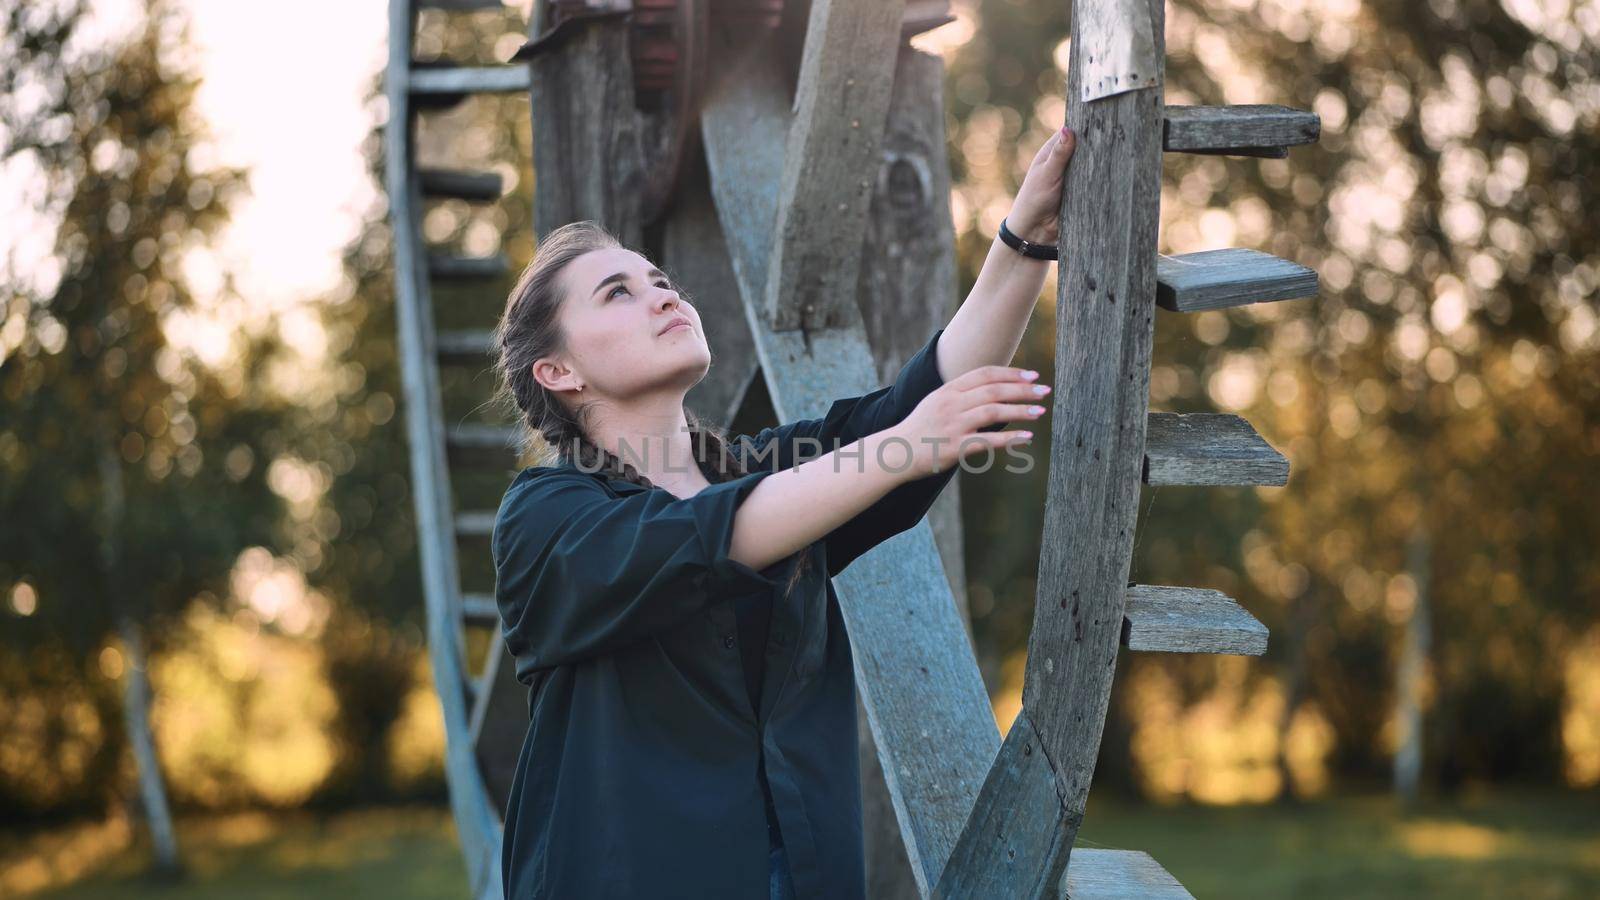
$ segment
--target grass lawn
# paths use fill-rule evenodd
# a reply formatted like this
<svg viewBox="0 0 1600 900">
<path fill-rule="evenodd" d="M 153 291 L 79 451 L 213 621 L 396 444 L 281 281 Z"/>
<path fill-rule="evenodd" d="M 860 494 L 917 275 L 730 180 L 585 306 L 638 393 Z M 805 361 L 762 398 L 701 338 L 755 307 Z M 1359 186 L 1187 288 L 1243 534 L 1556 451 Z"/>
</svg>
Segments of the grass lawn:
<svg viewBox="0 0 1600 900">
<path fill-rule="evenodd" d="M 1403 817 L 1386 796 L 1340 799 L 1299 807 L 1144 807 L 1092 802 L 1078 846 L 1148 850 L 1198 898 L 1335 898 L 1487 897 L 1528 899 L 1600 897 L 1600 796 L 1517 791 L 1429 805 Z M 48 898 L 339 898 L 465 898 L 465 870 L 455 848 L 449 812 L 441 808 L 360 809 L 323 819 L 303 814 L 247 813 L 180 820 L 180 842 L 190 869 L 186 879 L 172 884 L 155 883 L 138 874 L 148 853 L 142 843 L 99 833 L 99 850 L 79 833 L 30 836 L 27 849 L 0 851 L 0 895 L 26 884 L 24 866 L 56 886 L 26 893 Z"/>
<path fill-rule="evenodd" d="M 1389 796 L 1373 796 L 1335 800 L 1294 808 L 1236 806 L 1162 808 L 1089 806 L 1079 845 L 1140 849 L 1153 854 L 1196 898 L 1414 898 L 1600 898 L 1600 794 L 1519 792 L 1495 794 L 1443 803 L 1426 803 L 1409 816 L 1400 815 Z"/>
</svg>

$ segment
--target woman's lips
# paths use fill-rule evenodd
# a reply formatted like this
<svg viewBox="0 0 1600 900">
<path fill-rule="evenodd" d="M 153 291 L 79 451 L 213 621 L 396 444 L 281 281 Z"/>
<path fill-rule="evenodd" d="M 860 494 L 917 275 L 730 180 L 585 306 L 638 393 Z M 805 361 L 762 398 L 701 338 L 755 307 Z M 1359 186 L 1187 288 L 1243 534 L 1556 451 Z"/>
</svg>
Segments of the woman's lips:
<svg viewBox="0 0 1600 900">
<path fill-rule="evenodd" d="M 684 320 L 673 324 L 664 329 L 662 333 L 664 335 L 672 332 L 681 328 L 688 328 L 692 324 Z"/>
</svg>

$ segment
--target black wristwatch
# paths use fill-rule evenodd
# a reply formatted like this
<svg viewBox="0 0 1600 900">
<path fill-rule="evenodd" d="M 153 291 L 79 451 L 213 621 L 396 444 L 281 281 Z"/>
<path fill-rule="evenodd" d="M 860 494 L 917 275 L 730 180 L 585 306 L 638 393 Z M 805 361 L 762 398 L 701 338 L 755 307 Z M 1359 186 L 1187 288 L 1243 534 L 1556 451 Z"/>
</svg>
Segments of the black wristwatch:
<svg viewBox="0 0 1600 900">
<path fill-rule="evenodd" d="M 1008 246 L 1022 254 L 1031 258 L 1046 260 L 1058 260 L 1058 252 L 1055 246 L 1036 243 L 1028 241 L 1011 232 L 1007 225 L 1006 220 L 1002 219 L 999 228 L 999 237 Z"/>
</svg>

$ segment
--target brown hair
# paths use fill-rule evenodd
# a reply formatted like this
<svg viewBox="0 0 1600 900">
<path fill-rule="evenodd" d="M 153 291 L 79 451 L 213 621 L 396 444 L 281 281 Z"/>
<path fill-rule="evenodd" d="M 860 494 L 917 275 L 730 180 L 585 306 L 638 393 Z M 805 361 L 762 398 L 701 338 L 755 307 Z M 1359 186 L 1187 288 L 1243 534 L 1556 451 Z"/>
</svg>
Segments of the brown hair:
<svg viewBox="0 0 1600 900">
<path fill-rule="evenodd" d="M 564 457 L 588 472 L 601 472 L 652 489 L 654 483 L 625 460 L 595 444 L 586 427 L 595 403 L 580 403 L 570 410 L 533 377 L 532 366 L 538 359 L 563 352 L 566 337 L 557 321 L 563 298 L 559 275 L 573 260 L 592 250 L 624 247 L 621 241 L 597 222 L 586 220 L 565 224 L 546 235 L 510 293 L 504 312 L 494 331 L 492 345 L 503 393 L 516 406 L 522 426 L 521 448 L 531 454 L 543 446 L 546 465 Z M 749 474 L 742 457 L 729 450 L 724 433 L 685 407 L 691 446 L 704 476 L 714 484 Z M 785 597 L 792 591 L 806 566 L 807 557 L 802 554 L 785 588 Z"/>
</svg>

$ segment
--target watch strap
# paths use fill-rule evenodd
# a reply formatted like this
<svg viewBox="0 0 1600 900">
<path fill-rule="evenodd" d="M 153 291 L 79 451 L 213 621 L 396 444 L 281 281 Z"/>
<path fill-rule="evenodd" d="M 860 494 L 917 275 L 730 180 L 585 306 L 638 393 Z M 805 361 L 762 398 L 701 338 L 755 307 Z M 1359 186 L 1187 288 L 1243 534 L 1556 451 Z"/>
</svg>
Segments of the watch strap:
<svg viewBox="0 0 1600 900">
<path fill-rule="evenodd" d="M 1013 233 L 1008 227 L 1006 220 L 1002 219 L 999 228 L 999 236 L 1006 245 L 1020 253 L 1031 258 L 1046 260 L 1058 260 L 1058 251 L 1055 246 L 1030 242 Z"/>
</svg>

